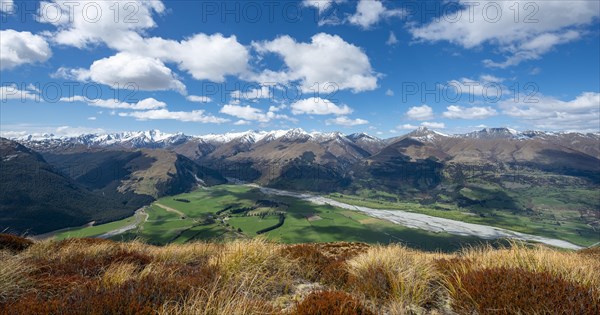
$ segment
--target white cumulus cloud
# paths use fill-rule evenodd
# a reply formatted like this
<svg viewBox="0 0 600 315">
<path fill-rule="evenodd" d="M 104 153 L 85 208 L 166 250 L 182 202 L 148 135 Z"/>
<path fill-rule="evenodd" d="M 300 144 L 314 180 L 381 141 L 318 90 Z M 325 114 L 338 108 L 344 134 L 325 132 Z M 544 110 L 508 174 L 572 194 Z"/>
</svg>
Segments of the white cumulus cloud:
<svg viewBox="0 0 600 315">
<path fill-rule="evenodd" d="M 222 83 L 227 75 L 238 75 L 247 71 L 247 64 L 249 57 L 247 49 L 237 41 L 235 36 L 226 37 L 221 34 L 208 35 L 203 33 L 195 34 L 180 41 L 155 37 L 144 37 L 149 29 L 156 27 L 154 16 L 165 13 L 165 7 L 162 1 L 144 1 L 140 0 L 124 1 L 75 1 L 53 0 L 49 2 L 42 2 L 38 13 L 40 21 L 56 26 L 56 31 L 51 35 L 54 42 L 83 49 L 94 45 L 103 44 L 117 51 L 150 58 L 158 58 L 161 62 L 174 64 L 197 80 L 208 80 Z"/>
<path fill-rule="evenodd" d="M 541 95 L 534 98 L 526 98 L 521 95 L 517 103 L 513 98 L 502 101 L 499 105 L 505 115 L 517 118 L 538 129 L 549 130 L 563 130 L 600 132 L 600 93 L 596 92 L 584 92 L 573 99 L 565 101 L 553 97 Z"/>
<path fill-rule="evenodd" d="M 75 96 L 71 97 L 60 98 L 60 101 L 65 102 L 82 102 L 86 103 L 91 106 L 113 109 L 145 110 L 157 109 L 166 107 L 168 105 L 161 101 L 159 101 L 153 98 L 147 98 L 134 103 L 123 102 L 115 99 L 89 99 L 85 97 L 81 96 Z"/>
<path fill-rule="evenodd" d="M 319 11 L 319 13 L 322 13 L 326 11 L 330 8 L 331 8 L 333 4 L 337 4 L 347 1 L 345 0 L 303 0 L 302 3 L 305 6 L 309 7 L 313 7 Z"/>
<path fill-rule="evenodd" d="M 475 106 L 471 107 L 464 107 L 453 105 L 447 107 L 447 110 L 443 114 L 444 117 L 452 119 L 485 119 L 497 115 L 497 111 L 491 107 L 479 107 Z"/>
<path fill-rule="evenodd" d="M 182 111 L 170 111 L 166 109 L 156 109 L 158 110 L 139 111 L 124 113 L 119 113 L 119 116 L 124 117 L 133 117 L 140 121 L 153 120 L 173 120 L 185 122 L 212 123 L 218 124 L 227 122 L 230 120 L 207 114 L 202 110 L 196 110 L 188 112 Z"/>
<path fill-rule="evenodd" d="M 377 88 L 377 77 L 373 71 L 368 57 L 362 49 L 345 41 L 340 36 L 320 33 L 313 36 L 310 43 L 301 43 L 287 35 L 279 37 L 272 41 L 254 42 L 253 46 L 260 54 L 275 53 L 282 58 L 287 68 L 281 71 L 266 70 L 258 75 L 254 75 L 252 79 L 259 82 L 272 82 L 285 84 L 292 82 L 300 81 L 303 91 L 315 91 L 315 84 L 319 86 L 319 92 L 330 93 L 336 90 L 350 90 L 354 92 L 368 91 Z"/>
<path fill-rule="evenodd" d="M 479 1 L 459 0 L 458 2 L 462 9 L 424 25 L 411 27 L 410 31 L 415 39 L 427 41 L 447 41 L 461 46 L 468 49 L 477 47 L 483 44 L 489 44 L 497 46 L 507 57 L 505 61 L 497 62 L 490 60 L 485 61 L 486 66 L 504 68 L 516 65 L 526 60 L 538 59 L 542 55 L 557 45 L 575 40 L 582 36 L 582 26 L 588 25 L 600 16 L 600 2 L 596 1 L 499 1 L 487 0 Z"/>
<path fill-rule="evenodd" d="M 239 75 L 246 72 L 249 55 L 247 48 L 238 42 L 236 36 L 225 37 L 221 34 L 216 34 L 210 35 L 199 33 L 181 41 L 170 40 L 156 37 L 129 42 L 119 48 L 123 50 L 158 58 L 164 62 L 177 64 L 180 69 L 187 72 L 196 80 L 209 80 L 215 82 L 224 82 L 227 75 Z"/>
<path fill-rule="evenodd" d="M 398 9 L 386 9 L 382 2 L 377 0 L 360 0 L 357 5 L 356 12 L 347 19 L 352 24 L 354 24 L 366 29 L 378 23 L 382 19 L 392 17 L 401 17 L 405 15 L 404 10 Z"/>
<path fill-rule="evenodd" d="M 339 106 L 328 100 L 317 97 L 314 97 L 306 99 L 300 100 L 292 104 L 291 107 L 292 113 L 295 115 L 303 114 L 324 115 L 344 115 L 352 113 L 352 109 L 346 105 L 342 104 Z"/>
<path fill-rule="evenodd" d="M 426 105 L 421 105 L 423 106 L 418 106 L 410 107 L 406 114 L 407 117 L 414 120 L 427 120 L 433 118 L 433 110 L 430 106 Z"/>
<path fill-rule="evenodd" d="M 248 121 L 257 121 L 263 123 L 265 123 L 275 119 L 294 120 L 283 114 L 278 114 L 271 110 L 266 113 L 260 109 L 247 105 L 245 106 L 241 105 L 237 105 L 227 104 L 222 107 L 220 111 L 221 113 L 225 114 Z"/>
<path fill-rule="evenodd" d="M 356 119 L 352 119 L 345 116 L 342 116 L 326 120 L 326 124 L 329 125 L 353 126 L 368 124 L 369 122 L 366 120 L 358 118 Z"/>
<path fill-rule="evenodd" d="M 211 97 L 206 96 L 188 95 L 186 98 L 187 100 L 191 102 L 204 103 L 208 103 L 213 101 Z"/>
<path fill-rule="evenodd" d="M 133 84 L 135 88 L 147 91 L 152 91 L 175 90 L 181 93 L 185 93 L 186 89 L 184 84 L 176 78 L 175 74 L 167 67 L 159 59 L 121 52 L 113 56 L 94 61 L 89 70 L 85 69 L 77 69 L 71 70 L 59 69 L 58 74 L 64 76 L 65 71 L 69 73 L 67 77 L 71 76 L 81 81 L 90 80 L 99 83 L 111 86 L 118 84 L 118 87 L 123 88 L 127 87 Z"/>
<path fill-rule="evenodd" d="M 11 69 L 24 64 L 28 64 L 44 62 L 48 60 L 52 56 L 52 52 L 45 38 L 38 35 L 35 35 L 30 32 L 21 32 L 10 29 L 0 31 L 0 70 L 4 70 Z"/>
<path fill-rule="evenodd" d="M 56 26 L 57 30 L 51 37 L 56 43 L 81 48 L 85 48 L 94 44 L 105 43 L 113 49 L 125 42 L 137 37 L 139 33 L 156 26 L 153 15 L 163 13 L 165 9 L 163 1 L 145 1 L 141 0 L 121 1 L 105 1 L 83 0 L 75 1 L 54 0 L 40 2 L 38 13 L 38 20 L 43 23 L 47 23 Z"/>
</svg>

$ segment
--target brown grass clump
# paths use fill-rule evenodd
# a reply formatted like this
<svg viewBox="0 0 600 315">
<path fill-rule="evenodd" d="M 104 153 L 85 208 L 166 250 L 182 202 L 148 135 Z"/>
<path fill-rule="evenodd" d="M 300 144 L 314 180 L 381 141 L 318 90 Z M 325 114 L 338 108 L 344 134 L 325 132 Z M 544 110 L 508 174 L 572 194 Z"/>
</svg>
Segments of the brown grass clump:
<svg viewBox="0 0 600 315">
<path fill-rule="evenodd" d="M 452 295 L 452 306 L 454 310 L 462 314 L 486 314 L 490 313 L 501 314 L 600 314 L 600 305 L 598 299 L 591 290 L 554 276 L 547 272 L 533 272 L 521 269 L 502 267 L 469 271 L 452 278 L 453 285 L 461 288 Z"/>
<path fill-rule="evenodd" d="M 117 258 L 114 263 L 107 266 L 104 273 L 100 275 L 93 273 L 78 273 L 74 275 L 65 274 L 63 269 L 59 272 L 49 272 L 38 276 L 37 282 L 41 282 L 40 292 L 29 294 L 10 304 L 0 305 L 0 314 L 155 314 L 168 305 L 183 305 L 187 299 L 199 291 L 206 290 L 211 287 L 218 277 L 216 268 L 210 265 L 200 266 L 192 266 L 177 264 L 151 263 L 145 266 L 136 263 L 126 259 L 120 262 Z"/>
<path fill-rule="evenodd" d="M 301 276 L 311 281 L 320 281 L 322 270 L 331 263 L 331 259 L 326 256 L 321 252 L 312 244 L 299 244 L 282 248 L 282 255 L 287 258 L 292 260 L 296 260 L 304 267 L 299 270 Z"/>
<path fill-rule="evenodd" d="M 141 268 L 150 263 L 151 259 L 148 255 L 136 252 L 131 252 L 120 249 L 113 252 L 106 253 L 105 255 L 91 256 L 82 253 L 72 254 L 66 259 L 58 257 L 54 257 L 48 260 L 39 260 L 32 263 L 38 267 L 38 272 L 43 275 L 56 277 L 67 276 L 80 276 L 89 278 L 101 276 L 112 264 L 119 263 L 131 264 Z"/>
<path fill-rule="evenodd" d="M 578 251 L 577 253 L 584 256 L 595 259 L 599 261 L 600 261 L 600 246 L 595 246 L 597 247 L 586 248 Z"/>
<path fill-rule="evenodd" d="M 297 304 L 292 314 L 297 315 L 368 315 L 375 314 L 368 309 L 356 298 L 344 292 L 338 291 L 321 291 L 319 292 L 314 292 L 309 295 L 301 302 Z"/>
<path fill-rule="evenodd" d="M 578 252 L 560 251 L 539 245 L 532 247 L 528 247 L 521 243 L 514 243 L 508 248 L 495 249 L 491 247 L 481 247 L 468 249 L 459 254 L 459 257 L 467 259 L 474 268 L 482 269 L 487 268 L 510 268 L 521 269 L 533 272 L 546 272 L 558 278 L 590 288 L 600 288 L 600 261 L 593 258 L 578 254 Z"/>
<path fill-rule="evenodd" d="M 347 285 L 349 277 L 348 267 L 346 261 L 351 258 L 366 251 L 369 245 L 358 243 L 326 243 L 324 244 L 301 244 L 288 246 L 283 248 L 282 253 L 287 259 L 297 260 L 302 267 L 300 271 L 301 276 L 311 281 L 315 281 L 341 288 Z"/>
<path fill-rule="evenodd" d="M 317 248 L 325 255 L 329 257 L 333 257 L 337 259 L 348 259 L 363 253 L 367 251 L 372 246 L 366 243 L 350 242 L 336 242 L 334 243 L 320 243 L 312 244 Z"/>
<path fill-rule="evenodd" d="M 31 295 L 9 306 L 7 313 L 12 314 L 128 314 L 155 314 L 157 310 L 161 309 L 165 303 L 181 303 L 191 291 L 194 284 L 184 281 L 188 279 L 178 279 L 154 275 L 139 279 L 129 280 L 120 285 L 105 286 L 89 283 L 63 295 L 58 295 L 50 299 L 43 299 L 38 296 Z"/>
<path fill-rule="evenodd" d="M 44 291 L 55 292 L 77 285 L 81 285 L 101 277 L 113 264 L 131 264 L 141 269 L 152 261 L 152 257 L 143 251 L 136 249 L 139 245 L 132 243 L 118 243 L 106 240 L 86 239 L 74 239 L 60 242 L 48 241 L 39 242 L 22 253 L 23 260 L 27 264 L 35 267 L 36 271 L 31 274 L 37 281 L 40 287 L 45 288 Z"/>
<path fill-rule="evenodd" d="M 30 240 L 25 238 L 12 235 L 8 234 L 0 234 L 0 250 L 7 250 L 15 252 L 19 252 L 25 250 L 34 243 Z"/>
</svg>

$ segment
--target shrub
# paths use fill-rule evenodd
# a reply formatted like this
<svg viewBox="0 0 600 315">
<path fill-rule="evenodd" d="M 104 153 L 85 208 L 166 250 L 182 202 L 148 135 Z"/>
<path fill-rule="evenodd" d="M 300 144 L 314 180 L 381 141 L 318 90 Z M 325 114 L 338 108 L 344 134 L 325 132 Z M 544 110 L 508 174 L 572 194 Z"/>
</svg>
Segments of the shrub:
<svg viewBox="0 0 600 315">
<path fill-rule="evenodd" d="M 112 263 L 128 263 L 142 267 L 150 263 L 152 259 L 150 256 L 141 253 L 119 249 L 114 252 L 109 252 L 103 255 L 93 256 L 82 253 L 74 253 L 66 257 L 59 257 L 53 258 L 48 261 L 41 260 L 32 262 L 39 266 L 39 272 L 53 276 L 57 276 L 80 275 L 84 277 L 93 277 L 100 276 Z"/>
<path fill-rule="evenodd" d="M 282 255 L 288 259 L 298 261 L 303 268 L 299 268 L 299 276 L 311 281 L 319 281 L 321 272 L 330 262 L 330 260 L 318 250 L 314 244 L 299 244 L 284 247 L 282 250 Z"/>
<path fill-rule="evenodd" d="M 472 265 L 479 269 L 490 268 L 512 268 L 521 269 L 533 272 L 547 272 L 558 278 L 579 284 L 585 287 L 595 287 L 600 288 L 600 261 L 575 252 L 554 250 L 544 246 L 528 246 L 522 243 L 513 242 L 509 248 L 495 249 L 489 246 L 468 249 L 459 254 L 460 256 L 470 260 Z"/>
<path fill-rule="evenodd" d="M 280 227 L 284 224 L 285 220 L 285 215 L 281 214 L 280 213 L 278 223 L 274 225 L 263 229 L 256 232 L 258 235 L 266 233 L 276 229 Z"/>
<path fill-rule="evenodd" d="M 186 267 L 165 265 L 167 266 L 154 266 L 151 271 L 142 276 L 132 275 L 115 280 L 114 273 L 101 281 L 78 281 L 70 286 L 64 288 L 60 294 L 29 294 L 10 304 L 0 305 L 0 313 L 15 314 L 65 314 L 67 309 L 69 314 L 155 314 L 165 305 L 182 305 L 190 296 L 211 286 L 216 276 L 215 269 L 211 267 Z M 109 271 L 113 268 L 123 268 L 113 265 Z"/>
<path fill-rule="evenodd" d="M 282 254 L 289 259 L 296 260 L 303 268 L 300 269 L 300 276 L 305 279 L 312 281 L 318 281 L 324 284 L 331 285 L 341 288 L 348 284 L 349 275 L 348 268 L 346 263 L 347 259 L 356 256 L 361 250 L 357 248 L 363 248 L 361 243 L 325 243 L 321 244 L 302 244 L 287 246 L 282 249 Z"/>
<path fill-rule="evenodd" d="M 311 293 L 301 302 L 297 304 L 293 314 L 298 315 L 368 315 L 375 314 L 364 306 L 354 297 L 344 292 L 338 291 L 321 291 Z"/>
<path fill-rule="evenodd" d="M 547 272 L 533 272 L 517 268 L 505 268 L 501 267 L 467 271 L 466 273 L 460 273 L 451 278 L 452 284 L 458 289 L 451 292 L 452 298 L 452 306 L 455 311 L 464 314 L 486 314 L 490 313 L 501 314 L 600 314 L 600 307 L 597 292 L 554 276 Z"/>
<path fill-rule="evenodd" d="M 584 256 L 592 258 L 597 260 L 600 261 L 600 246 L 595 246 L 597 247 L 592 247 L 583 249 L 578 251 L 579 254 Z"/>
<path fill-rule="evenodd" d="M 90 283 L 67 294 L 58 295 L 48 300 L 42 300 L 38 296 L 32 295 L 22 299 L 8 307 L 10 314 L 64 314 L 66 309 L 71 314 L 154 314 L 165 302 L 180 302 L 190 291 L 189 285 L 183 282 L 158 277 L 148 277 L 138 280 L 129 280 L 121 285 L 105 287 Z"/>
<path fill-rule="evenodd" d="M 346 287 L 349 283 L 350 275 L 347 264 L 345 260 L 333 260 L 322 268 L 320 271 L 320 279 L 322 283 L 340 288 Z"/>
<path fill-rule="evenodd" d="M 330 257 L 332 256 L 337 258 L 346 260 L 366 252 L 371 246 L 367 244 L 363 243 L 355 242 L 337 242 L 333 243 L 324 243 L 316 244 L 321 252 L 325 255 Z"/>
<path fill-rule="evenodd" d="M 22 251 L 26 249 L 34 243 L 30 240 L 25 238 L 12 235 L 8 234 L 0 234 L 0 250 L 9 250 L 14 252 L 18 252 Z"/>
</svg>

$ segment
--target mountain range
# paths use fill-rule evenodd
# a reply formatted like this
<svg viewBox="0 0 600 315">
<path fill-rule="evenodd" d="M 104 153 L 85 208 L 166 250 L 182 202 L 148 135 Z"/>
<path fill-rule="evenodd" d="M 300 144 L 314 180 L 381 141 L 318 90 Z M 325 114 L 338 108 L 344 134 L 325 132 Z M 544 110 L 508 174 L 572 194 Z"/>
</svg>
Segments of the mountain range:
<svg viewBox="0 0 600 315">
<path fill-rule="evenodd" d="M 508 128 L 485 128 L 477 131 L 461 134 L 450 135 L 431 130 L 425 127 L 419 128 L 400 137 L 382 139 L 363 133 L 356 133 L 345 135 L 339 132 L 322 133 L 318 132 L 307 132 L 301 129 L 266 131 L 252 131 L 194 136 L 181 133 L 164 133 L 158 130 L 99 134 L 85 134 L 77 136 L 57 136 L 53 134 L 40 134 L 15 137 L 11 139 L 38 151 L 45 152 L 57 150 L 73 150 L 91 148 L 120 148 L 139 149 L 144 148 L 155 149 L 160 148 L 164 149 L 175 148 L 181 149 L 189 147 L 189 143 L 208 148 L 209 153 L 213 151 L 210 146 L 216 147 L 233 142 L 251 144 L 271 142 L 276 140 L 285 141 L 309 141 L 322 143 L 334 140 L 347 141 L 356 144 L 365 149 L 371 154 L 375 153 L 386 145 L 408 137 L 426 142 L 441 138 L 470 139 L 481 139 L 534 140 L 560 142 L 560 145 L 576 148 L 590 155 L 599 156 L 600 150 L 598 143 L 600 139 L 600 133 L 554 132 L 535 131 L 531 130 L 521 132 Z M 197 154 L 201 156 L 206 154 Z"/>
<path fill-rule="evenodd" d="M 268 184 L 278 183 L 289 188 L 305 189 L 304 185 L 298 186 L 297 179 L 318 176 L 328 187 L 334 177 L 337 181 L 347 177 L 357 165 L 366 162 L 380 164 L 389 158 L 396 159 L 402 157 L 412 161 L 435 160 L 445 165 L 467 165 L 471 167 L 492 166 L 497 169 L 502 169 L 509 165 L 538 168 L 544 171 L 583 175 L 595 179 L 600 157 L 600 133 L 566 133 L 531 131 L 520 132 L 507 128 L 488 128 L 464 134 L 448 135 L 422 127 L 403 136 L 386 139 L 381 139 L 362 133 L 346 135 L 339 132 L 323 133 L 305 131 L 301 129 L 266 131 L 254 131 L 196 136 L 163 133 L 157 130 L 108 134 L 90 134 L 73 137 L 56 137 L 52 135 L 19 137 L 15 140 L 30 148 L 43 154 L 87 152 L 91 150 L 117 150 L 162 149 L 181 155 L 207 168 L 216 170 L 225 176 Z"/>
<path fill-rule="evenodd" d="M 65 182 L 59 185 L 44 185 L 41 190 L 55 196 L 75 196 L 73 191 L 84 194 L 77 199 L 94 204 L 99 196 L 117 205 L 108 217 L 89 213 L 76 222 L 62 225 L 67 226 L 85 221 L 114 219 L 130 213 L 136 208 L 162 196 L 181 193 L 204 185 L 208 186 L 234 180 L 255 182 L 267 186 L 302 191 L 358 193 L 365 189 L 388 192 L 410 199 L 435 200 L 443 195 L 460 200 L 460 189 L 476 182 L 503 187 L 510 185 L 550 185 L 554 187 L 565 185 L 596 187 L 600 184 L 600 134 L 563 133 L 534 131 L 518 132 L 508 128 L 489 128 L 458 135 L 449 135 L 424 128 L 420 128 L 400 137 L 381 139 L 362 133 L 353 134 L 308 132 L 301 129 L 269 131 L 254 131 L 196 136 L 163 133 L 157 130 L 103 134 L 89 134 L 72 137 L 60 137 L 52 135 L 31 135 L 2 141 L 2 173 L 3 196 L 0 206 L 3 212 L 24 213 L 21 217 L 14 215 L 8 221 L 21 222 L 40 213 L 40 201 L 25 195 L 20 186 L 25 185 L 32 191 L 38 191 L 21 172 L 29 172 L 19 164 L 37 164 L 49 174 Z M 34 232 L 44 232 L 58 226 L 36 227 Z M 0 228 L 22 226 L 3 221 Z M 58 203 L 50 208 L 60 212 Z M 16 201 L 16 196 L 29 202 Z"/>
</svg>

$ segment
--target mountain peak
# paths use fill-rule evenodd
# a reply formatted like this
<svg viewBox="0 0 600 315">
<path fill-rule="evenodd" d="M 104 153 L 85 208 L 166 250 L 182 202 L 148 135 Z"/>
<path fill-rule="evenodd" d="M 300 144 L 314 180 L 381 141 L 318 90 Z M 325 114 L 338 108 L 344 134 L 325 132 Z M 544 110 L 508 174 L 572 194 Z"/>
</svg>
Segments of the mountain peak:
<svg viewBox="0 0 600 315">
<path fill-rule="evenodd" d="M 347 136 L 347 138 L 354 140 L 361 139 L 376 139 L 376 138 L 365 133 L 361 132 L 362 133 L 354 133 Z"/>
<path fill-rule="evenodd" d="M 425 137 L 430 136 L 428 137 L 443 136 L 447 136 L 447 135 L 430 129 L 424 126 L 419 127 L 408 134 L 407 135 L 407 136 L 412 137 Z"/>
<path fill-rule="evenodd" d="M 474 131 L 460 136 L 467 138 L 480 139 L 498 139 L 502 138 L 507 139 L 515 139 L 519 138 L 520 134 L 519 132 L 513 129 L 506 127 L 499 127 L 495 128 L 484 128 L 478 131 Z"/>
</svg>

